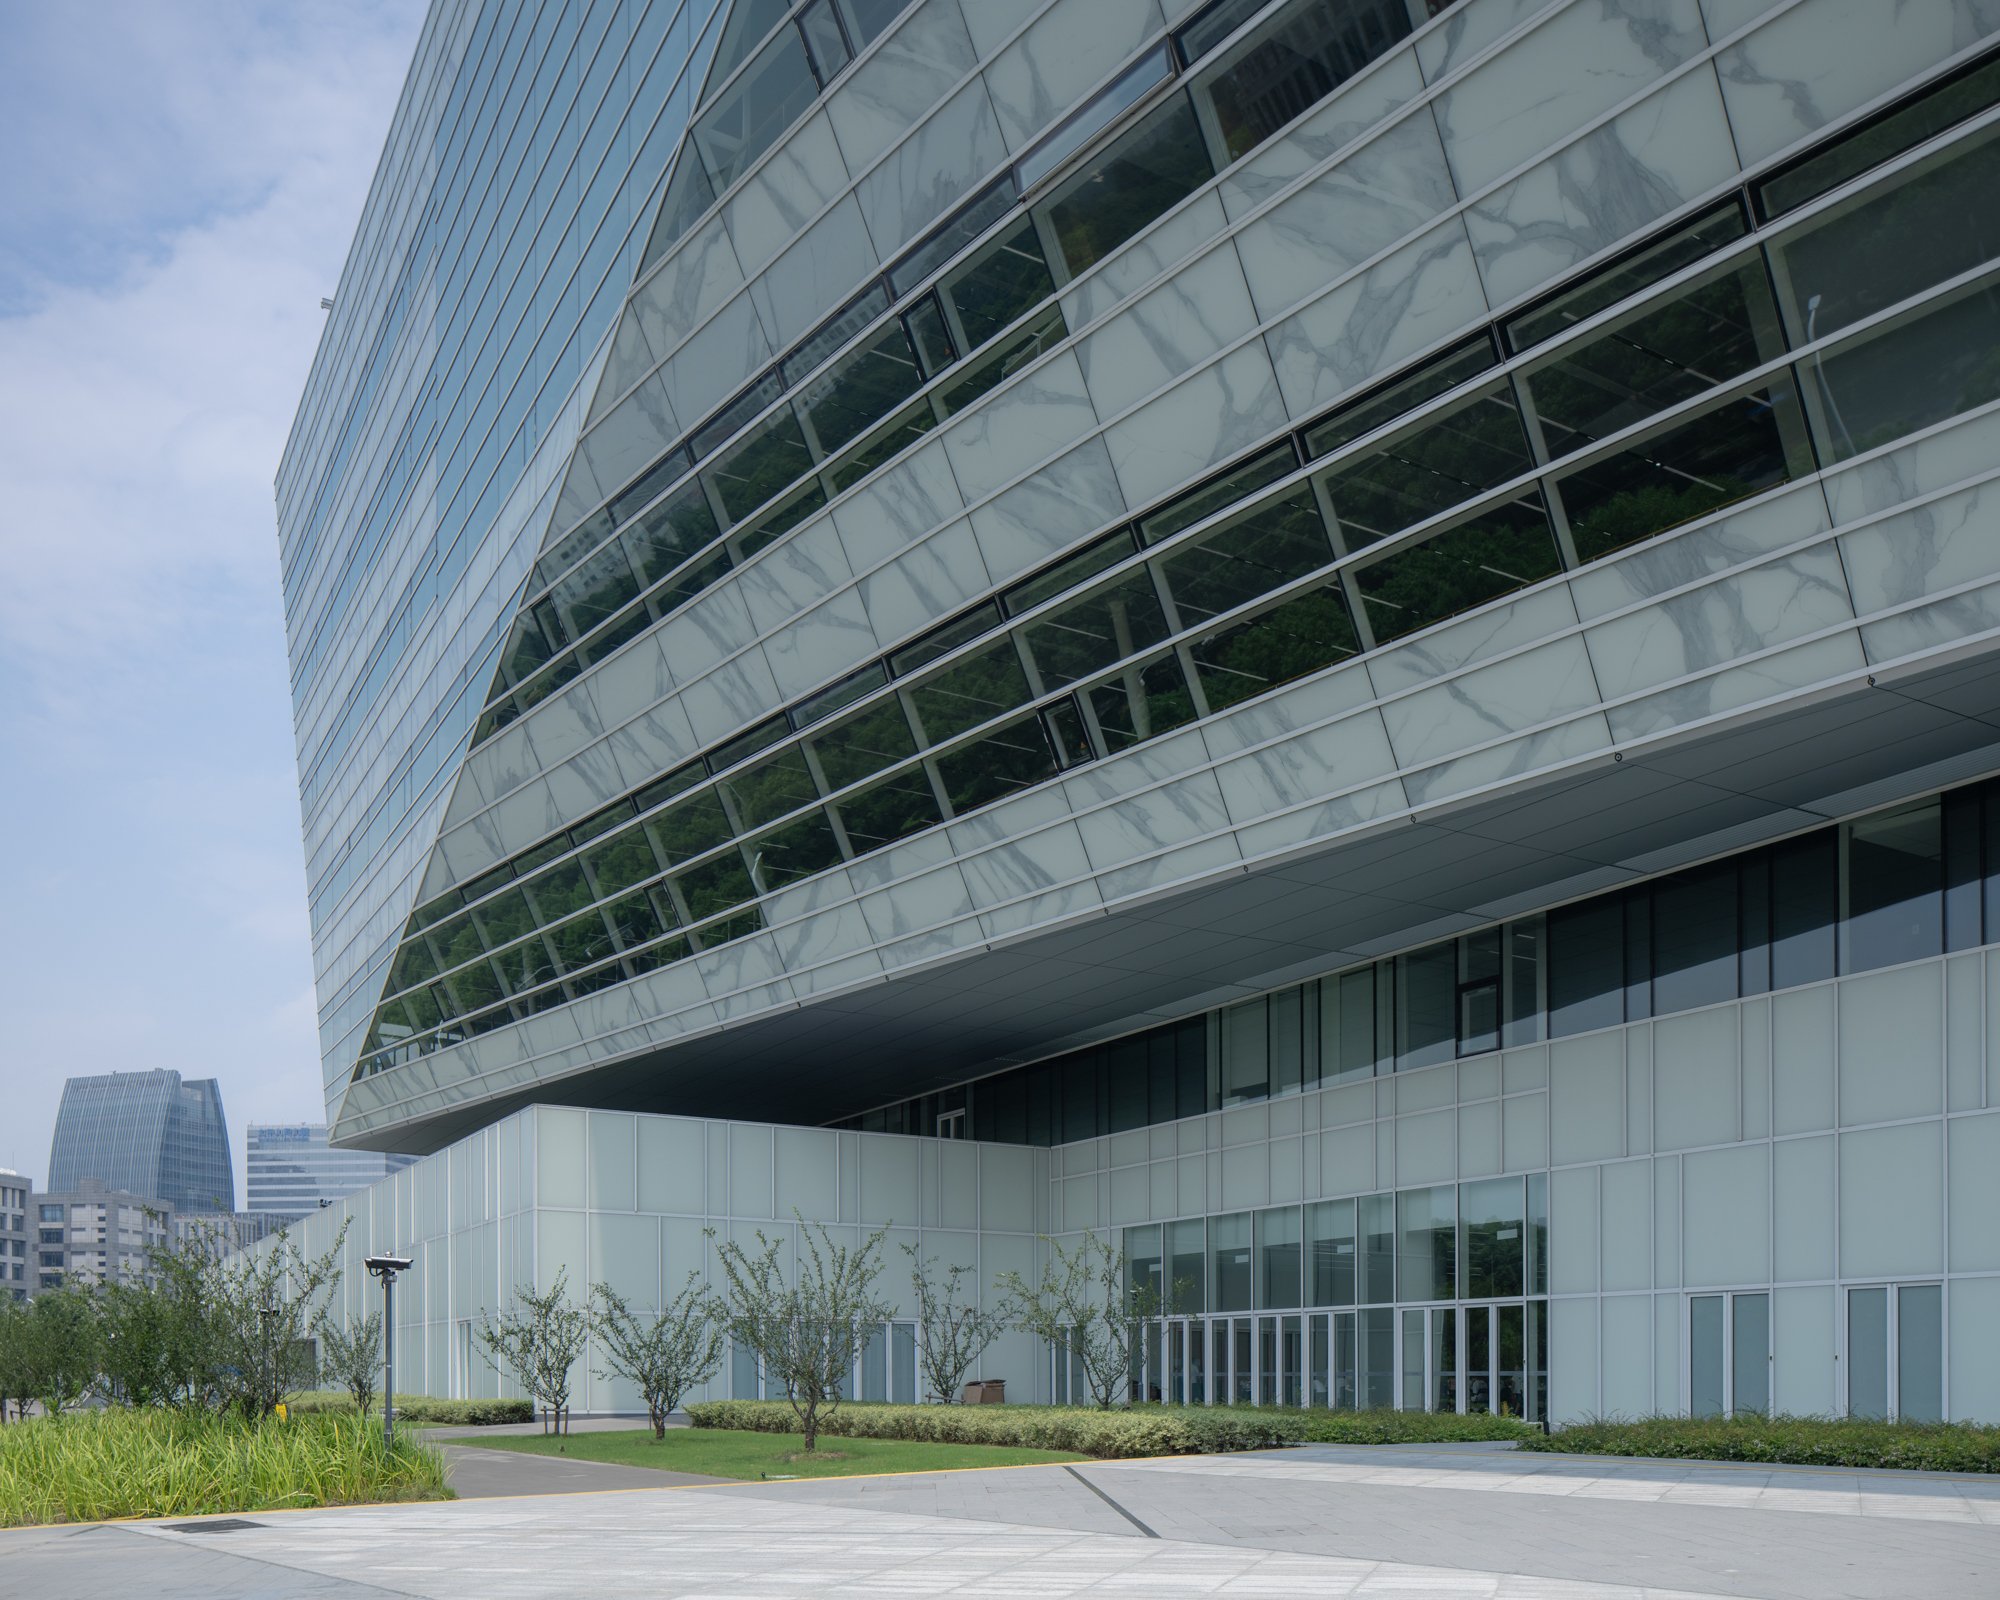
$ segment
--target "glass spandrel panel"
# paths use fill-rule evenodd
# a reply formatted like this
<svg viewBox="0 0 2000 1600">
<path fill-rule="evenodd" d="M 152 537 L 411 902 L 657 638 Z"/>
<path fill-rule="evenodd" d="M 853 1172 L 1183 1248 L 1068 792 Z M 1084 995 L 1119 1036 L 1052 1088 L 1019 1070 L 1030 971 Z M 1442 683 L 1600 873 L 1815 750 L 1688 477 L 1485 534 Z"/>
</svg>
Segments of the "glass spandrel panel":
<svg viewBox="0 0 2000 1600">
<path fill-rule="evenodd" d="M 767 893 L 838 864 L 842 858 L 835 833 L 826 812 L 817 809 L 800 818 L 745 843 L 744 852 L 749 861 L 752 878 L 761 892 Z"/>
<path fill-rule="evenodd" d="M 1062 181 L 1036 209 L 1045 215 L 1071 277 L 1105 257 L 1215 174 L 1192 104 L 1178 92 Z"/>
<path fill-rule="evenodd" d="M 718 453 L 703 473 L 705 479 L 732 521 L 743 519 L 811 469 L 813 464 L 797 414 L 789 406 L 764 419 L 753 431 Z"/>
<path fill-rule="evenodd" d="M 948 416 L 967 408 L 1064 339 L 1068 333 L 1059 307 L 1051 306 L 1040 315 L 994 341 L 967 361 L 960 371 L 948 378 L 933 394 L 936 404 Z"/>
<path fill-rule="evenodd" d="M 1560 553 L 1539 494 L 1532 492 L 1518 499 L 1495 506 L 1452 528 L 1442 530 L 1356 570 L 1353 578 L 1378 646 L 1551 576 L 1561 569 Z"/>
<path fill-rule="evenodd" d="M 1909 103 L 1874 120 L 1761 184 L 1758 195 L 1765 214 L 1774 218 L 1828 192 L 2000 101 L 2000 58 L 1991 58 L 1974 70 L 1934 88 Z"/>
<path fill-rule="evenodd" d="M 1401 1297 L 1406 1300 L 1452 1300 L 1456 1278 L 1457 1219 L 1455 1186 L 1447 1184 L 1428 1188 L 1404 1190 L 1395 1195 L 1398 1214 L 1397 1268 Z"/>
<path fill-rule="evenodd" d="M 742 827 L 751 829 L 773 821 L 820 797 L 802 749 L 795 746 L 766 761 L 735 771 L 718 782 Z"/>
<path fill-rule="evenodd" d="M 1653 1009 L 1658 1014 L 1695 1008 L 1738 997 L 1738 891 L 1736 861 L 1726 860 L 1655 881 L 1650 887 L 1652 917 Z"/>
<path fill-rule="evenodd" d="M 693 126 L 692 142 L 702 156 L 715 190 L 720 193 L 741 176 L 818 97 L 819 87 L 796 29 L 784 28 Z"/>
<path fill-rule="evenodd" d="M 1170 63 L 1164 46 L 1147 54 L 1075 112 L 1023 157 L 1017 167 L 1017 178 L 1023 190 L 1030 189 L 1115 120 L 1170 74 Z"/>
<path fill-rule="evenodd" d="M 810 381 L 794 400 L 823 455 L 832 454 L 872 426 L 915 391 L 921 381 L 911 346 L 900 322 L 891 320 L 836 360 L 828 370 Z"/>
<path fill-rule="evenodd" d="M 1086 691 L 1086 696 L 1107 750 L 1113 753 L 1193 721 L 1197 711 L 1177 654 L 1170 653 L 1145 663 L 1131 665 L 1117 676 Z"/>
<path fill-rule="evenodd" d="M 897 698 L 888 698 L 810 740 L 821 771 L 831 789 L 842 789 L 918 752 L 902 703 Z"/>
<path fill-rule="evenodd" d="M 822 84 L 829 82 L 851 59 L 846 40 L 831 0 L 816 0 L 800 14 L 799 23 L 804 33 L 812 60 Z"/>
<path fill-rule="evenodd" d="M 1193 640 L 1188 647 L 1210 712 L 1218 712 L 1277 686 L 1344 660 L 1358 651 L 1358 641 L 1343 593 L 1336 583 L 1309 590 L 1256 617 Z"/>
<path fill-rule="evenodd" d="M 910 769 L 840 800 L 835 806 L 852 851 L 857 857 L 942 822 L 938 804 L 923 768 Z"/>
<path fill-rule="evenodd" d="M 1170 502 L 1138 521 L 1141 538 L 1148 543 L 1158 542 L 1238 502 L 1290 472 L 1298 463 L 1289 441 L 1275 446 L 1248 462 Z"/>
<path fill-rule="evenodd" d="M 891 285 L 897 295 L 904 295 L 1012 209 L 1016 198 L 1011 182 L 1003 179 L 973 198 L 900 259 L 888 272 Z"/>
<path fill-rule="evenodd" d="M 1348 551 L 1358 550 L 1435 516 L 1531 469 L 1534 463 L 1510 382 L 1503 379 L 1478 390 L 1400 434 L 1340 463 L 1324 480 Z"/>
<path fill-rule="evenodd" d="M 1859 819 L 1843 825 L 1845 840 L 1844 914 L 1841 923 L 1841 971 L 1857 972 L 1942 954 L 1943 870 L 1940 807 L 1934 798 L 1914 806 Z"/>
<path fill-rule="evenodd" d="M 1864 1419 L 1883 1419 L 1889 1415 L 1888 1292 L 1887 1288 L 1850 1289 L 1847 1298 L 1847 1407 L 1849 1416 Z"/>
<path fill-rule="evenodd" d="M 878 427 L 827 469 L 826 475 L 834 493 L 844 492 L 937 427 L 937 416 L 927 398 L 918 400 Z"/>
<path fill-rule="evenodd" d="M 1551 457 L 1559 458 L 1724 383 L 1785 350 L 1768 279 L 1760 260 L 1753 256 L 1702 280 L 1680 286 L 1667 297 L 1637 309 L 1523 372 L 1523 379 Z"/>
<path fill-rule="evenodd" d="M 1760 1294 L 1739 1294 L 1731 1297 L 1731 1411 L 1736 1414 L 1768 1414 L 1770 1407 L 1771 1350 L 1770 1343 L 1769 1296 Z"/>
<path fill-rule="evenodd" d="M 1411 32 L 1408 0 L 1304 0 L 1280 7 L 1268 21 L 1199 75 L 1197 92 L 1210 99 L 1229 160 L 1235 160 L 1265 141 Z M 1241 18 L 1216 16 L 1202 19 L 1184 35 L 1183 45 L 1206 49 Z M 1209 44 L 1202 44 L 1204 23 Z"/>
<path fill-rule="evenodd" d="M 1301 1209 L 1295 1205 L 1257 1212 L 1254 1217 L 1256 1306 L 1260 1309 L 1289 1309 L 1303 1304 L 1302 1270 Z"/>
<path fill-rule="evenodd" d="M 1045 691 L 1071 684 L 1163 640 L 1169 631 L 1150 573 L 1141 567 L 1112 584 L 1090 592 L 1045 613 L 1020 628 L 1019 635 L 1035 665 Z"/>
<path fill-rule="evenodd" d="M 947 318 L 961 353 L 973 351 L 1054 293 L 1055 284 L 1031 219 L 1025 213 L 1012 225 L 1002 230 L 940 280 L 937 292 L 947 308 Z"/>
<path fill-rule="evenodd" d="M 1209 1263 L 1208 1309 L 1212 1311 L 1242 1311 L 1250 1309 L 1252 1297 L 1252 1224 L 1248 1212 L 1210 1218 L 1208 1231 Z"/>
<path fill-rule="evenodd" d="M 1463 1271 L 1465 1276 L 1462 1297 L 1472 1299 L 1519 1297 L 1525 1293 L 1526 1254 L 1523 1181 L 1518 1177 L 1463 1184 L 1460 1190 Z"/>
<path fill-rule="evenodd" d="M 2000 363 L 1993 354 L 2000 346 L 2000 285 L 1989 279 L 1897 319 L 1851 344 L 1801 362 L 1797 368 L 1823 458 L 1842 461 L 2000 398 Z"/>
<path fill-rule="evenodd" d="M 1897 1416 L 1902 1422 L 1935 1423 L 1943 1421 L 1943 1324 L 1940 1286 L 1932 1285 L 1904 1285 L 1897 1290 Z"/>
<path fill-rule="evenodd" d="M 639 516 L 620 536 L 636 573 L 648 587 L 709 545 L 720 535 L 714 514 L 698 481 L 690 479 Z"/>
<path fill-rule="evenodd" d="M 1358 1259 L 1355 1226 L 1355 1201 L 1348 1199 L 1312 1203 L 1305 1210 L 1306 1250 L 1306 1304 L 1316 1306 L 1351 1306 L 1355 1304 Z"/>
<path fill-rule="evenodd" d="M 647 820 L 646 827 L 662 859 L 670 865 L 678 864 L 726 842 L 733 836 L 718 795 L 712 790 L 693 796 Z"/>
<path fill-rule="evenodd" d="M 1796 344 L 1821 338 L 2000 255 L 2000 219 L 1995 218 L 1992 196 L 2000 186 L 2000 125 L 1993 125 L 1856 195 L 1775 242 L 1769 254 L 1785 292 L 1787 320 Z"/>
<path fill-rule="evenodd" d="M 935 758 L 935 766 L 942 788 L 954 814 L 960 815 L 1053 777 L 1058 769 L 1039 718 L 1031 716 L 1016 721 L 980 739 Z"/>
<path fill-rule="evenodd" d="M 1392 422 L 1494 366 L 1496 361 L 1489 337 L 1483 335 L 1430 361 L 1420 369 L 1361 400 L 1344 406 L 1306 433 L 1306 452 L 1308 460 L 1328 455 Z"/>
<path fill-rule="evenodd" d="M 1579 559 L 1588 562 L 1790 480 L 1795 475 L 1812 470 L 1809 449 L 1803 445 L 1795 391 L 1789 377 L 1725 399 L 1704 412 L 1555 479 Z"/>
<path fill-rule="evenodd" d="M 1157 559 L 1182 626 L 1194 625 L 1240 606 L 1330 563 L 1334 554 L 1310 488 L 1302 486 L 1253 508 Z"/>
<path fill-rule="evenodd" d="M 1694 1296 L 1690 1302 L 1690 1372 L 1689 1413 L 1695 1417 L 1720 1416 L 1724 1410 L 1724 1297 L 1717 1295 Z"/>
<path fill-rule="evenodd" d="M 755 891 L 740 854 L 731 852 L 676 874 L 673 881 L 690 918 L 697 921 L 722 912 L 753 898 Z M 704 943 L 713 943 L 709 931 L 705 929 L 700 933 Z"/>
<path fill-rule="evenodd" d="M 910 686 L 906 692 L 928 741 L 935 744 L 1026 702 L 1030 697 L 1026 678 L 1013 638 L 1003 637 Z"/>
<path fill-rule="evenodd" d="M 1836 834 L 1829 828 L 1772 846 L 1772 987 L 1782 989 L 1831 979 L 1836 973 L 1836 930 L 1839 919 L 1839 858 Z"/>
<path fill-rule="evenodd" d="M 1516 351 L 1525 350 L 1565 331 L 1744 236 L 1749 230 L 1740 203 L 1732 200 L 1615 266 L 1589 275 L 1586 281 L 1509 320 L 1505 325 L 1508 344 Z"/>
<path fill-rule="evenodd" d="M 636 598 L 640 586 L 619 543 L 615 541 L 591 557 L 556 585 L 549 596 L 572 638 L 580 638 Z"/>
</svg>

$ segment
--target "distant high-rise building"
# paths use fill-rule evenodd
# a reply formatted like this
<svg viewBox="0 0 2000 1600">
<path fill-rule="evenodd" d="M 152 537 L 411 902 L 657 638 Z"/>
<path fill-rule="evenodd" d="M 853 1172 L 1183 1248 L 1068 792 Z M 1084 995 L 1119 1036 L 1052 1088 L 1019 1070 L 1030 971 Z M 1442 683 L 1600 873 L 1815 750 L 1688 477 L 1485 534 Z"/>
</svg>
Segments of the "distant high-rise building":
<svg viewBox="0 0 2000 1600">
<path fill-rule="evenodd" d="M 156 1198 L 178 1212 L 230 1212 L 236 1208 L 226 1122 L 218 1084 L 214 1079 L 184 1081 L 176 1070 L 155 1070 L 71 1078 L 65 1085 L 51 1147 L 47 1189 L 53 1193 L 77 1192 L 93 1180 L 109 1190 Z"/>
<path fill-rule="evenodd" d="M 28 1195 L 33 1186 L 28 1179 L 10 1169 L 0 1168 L 0 1300 L 25 1298 L 33 1282 L 28 1265 Z"/>
<path fill-rule="evenodd" d="M 251 1125 L 246 1134 L 247 1209 L 250 1213 L 288 1219 L 301 1217 L 367 1186 L 411 1163 L 415 1157 L 329 1148 L 327 1124 Z"/>
<path fill-rule="evenodd" d="M 35 1262 L 28 1286 L 37 1291 L 51 1290 L 64 1284 L 135 1283 L 152 1281 L 154 1251 L 164 1246 L 173 1230 L 172 1214 L 160 1198 L 118 1191 L 93 1178 L 82 1181 L 73 1192 L 36 1193 L 30 1198 L 36 1231 Z"/>
</svg>

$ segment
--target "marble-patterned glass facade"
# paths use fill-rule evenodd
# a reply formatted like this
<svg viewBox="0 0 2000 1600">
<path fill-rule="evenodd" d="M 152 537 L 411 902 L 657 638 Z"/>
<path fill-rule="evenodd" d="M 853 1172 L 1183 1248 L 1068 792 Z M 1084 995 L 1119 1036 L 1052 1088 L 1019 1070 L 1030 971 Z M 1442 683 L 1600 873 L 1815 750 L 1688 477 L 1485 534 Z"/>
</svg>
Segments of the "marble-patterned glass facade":
<svg viewBox="0 0 2000 1600">
<path fill-rule="evenodd" d="M 1896 14 L 1851 0 L 1671 0 L 1638 13 L 1585 0 L 812 0 L 731 4 L 669 32 L 689 53 L 638 187 L 558 418 L 513 454 L 503 513 L 450 541 L 469 576 L 407 632 L 368 635 L 324 612 L 367 754 L 341 746 L 331 710 L 301 716 L 315 893 L 346 906 L 321 937 L 329 1107 L 337 1141 L 431 1153 L 538 1099 L 803 1134 L 1052 1149 L 1045 1232 L 1116 1231 L 1137 1263 L 1154 1229 L 1200 1227 L 1203 1283 L 1242 1250 L 1251 1301 L 1160 1316 L 1134 1384 L 1191 1395 L 1198 1346 L 1205 1392 L 1542 1409 L 1997 1409 L 1944 1333 L 1991 1313 L 1991 1262 L 1949 1240 L 1956 1190 L 1919 1216 L 1879 1185 L 1893 1145 L 1985 1137 L 1970 981 L 1992 939 L 1985 779 L 2000 769 L 2000 553 L 1990 483 L 2000 438 L 2000 239 L 1988 221 L 2000 146 L 2000 18 L 1978 0 Z M 1258 1270 L 1311 1255 L 1323 1203 L 1386 1211 L 1435 1274 L 1492 1256 L 1499 1181 L 1547 1195 L 1546 1286 L 1343 1298 L 1259 1299 Z M 1940 1030 L 1937 1105 L 1881 1081 L 1862 1014 L 1814 1035 L 1823 1006 L 1890 992 L 1904 1028 Z M 340 515 L 339 582 L 390 599 L 395 556 Z M 1704 1235 L 1718 1193 L 1768 1217 L 1762 1254 L 1715 1257 Z M 1931 1347 L 1938 1360 L 1831 1388 L 1836 1353 Z M 358 348 L 315 375 L 374 417 Z M 296 493 L 286 573 L 321 562 Z"/>
</svg>

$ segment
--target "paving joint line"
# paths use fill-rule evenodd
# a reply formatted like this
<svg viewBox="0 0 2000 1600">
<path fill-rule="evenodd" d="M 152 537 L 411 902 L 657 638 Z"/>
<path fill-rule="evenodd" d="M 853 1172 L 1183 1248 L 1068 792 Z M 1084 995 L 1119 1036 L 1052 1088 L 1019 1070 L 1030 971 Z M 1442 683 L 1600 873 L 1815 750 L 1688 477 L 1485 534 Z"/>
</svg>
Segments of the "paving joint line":
<svg viewBox="0 0 2000 1600">
<path fill-rule="evenodd" d="M 1065 1464 L 1064 1470 L 1077 1481 L 1096 1495 L 1147 1538 L 1159 1540 L 1161 1536 L 1122 1505 L 1099 1486 L 1085 1477 L 1073 1466 Z"/>
</svg>

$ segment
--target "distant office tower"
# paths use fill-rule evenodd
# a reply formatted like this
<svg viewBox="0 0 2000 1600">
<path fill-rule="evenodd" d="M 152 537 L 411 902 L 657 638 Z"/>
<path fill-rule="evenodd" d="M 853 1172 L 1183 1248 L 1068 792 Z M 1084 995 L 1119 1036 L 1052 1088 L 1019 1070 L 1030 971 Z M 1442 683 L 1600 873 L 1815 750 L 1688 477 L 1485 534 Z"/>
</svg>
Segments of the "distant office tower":
<svg viewBox="0 0 2000 1600">
<path fill-rule="evenodd" d="M 164 1246 L 173 1231 L 173 1215 L 159 1197 L 121 1192 L 95 1179 L 85 1179 L 71 1192 L 35 1193 L 31 1199 L 36 1228 L 35 1265 L 27 1285 L 35 1293 L 67 1284 L 134 1283 L 152 1281 L 154 1251 Z"/>
<path fill-rule="evenodd" d="M 275 1218 L 299 1218 L 375 1182 L 411 1163 L 414 1157 L 329 1148 L 326 1124 L 249 1125 L 246 1138 L 247 1212 Z"/>
<path fill-rule="evenodd" d="M 79 1191 L 92 1180 L 111 1190 L 160 1199 L 179 1212 L 233 1212 L 234 1190 L 225 1115 L 215 1079 L 183 1081 L 177 1070 L 156 1070 L 72 1078 L 66 1083 L 51 1145 L 48 1190 L 59 1194 Z"/>
<path fill-rule="evenodd" d="M 2000 1058 L 2000 610 L 2000 7 L 1787 0 L 636 0 L 626 5 L 434 0 L 276 481 L 327 1102 L 337 1142 L 423 1153 L 424 1165 L 301 1226 L 420 1258 L 398 1342 L 432 1394 L 500 1382 L 475 1352 L 475 1317 L 524 1277 L 658 1297 L 760 1226 L 888 1226 L 995 1281 L 1044 1259 L 1036 1234 L 1111 1241 L 1149 1318 L 1131 1396 L 1579 1415 L 1768 1410 L 2000 1422 Z M 979 1365 L 1020 1400 L 1079 1398 L 1066 1353 L 1010 1332 Z M 914 1323 L 900 1314 L 863 1344 L 852 1394 L 915 1398 Z M 707 1393 L 759 1390 L 745 1349 Z M 597 1378 L 582 1406 L 630 1403 Z"/>
<path fill-rule="evenodd" d="M 33 1186 L 28 1179 L 10 1169 L 0 1168 L 0 1300 L 25 1298 L 33 1282 L 28 1266 L 27 1221 L 28 1195 Z"/>
</svg>

